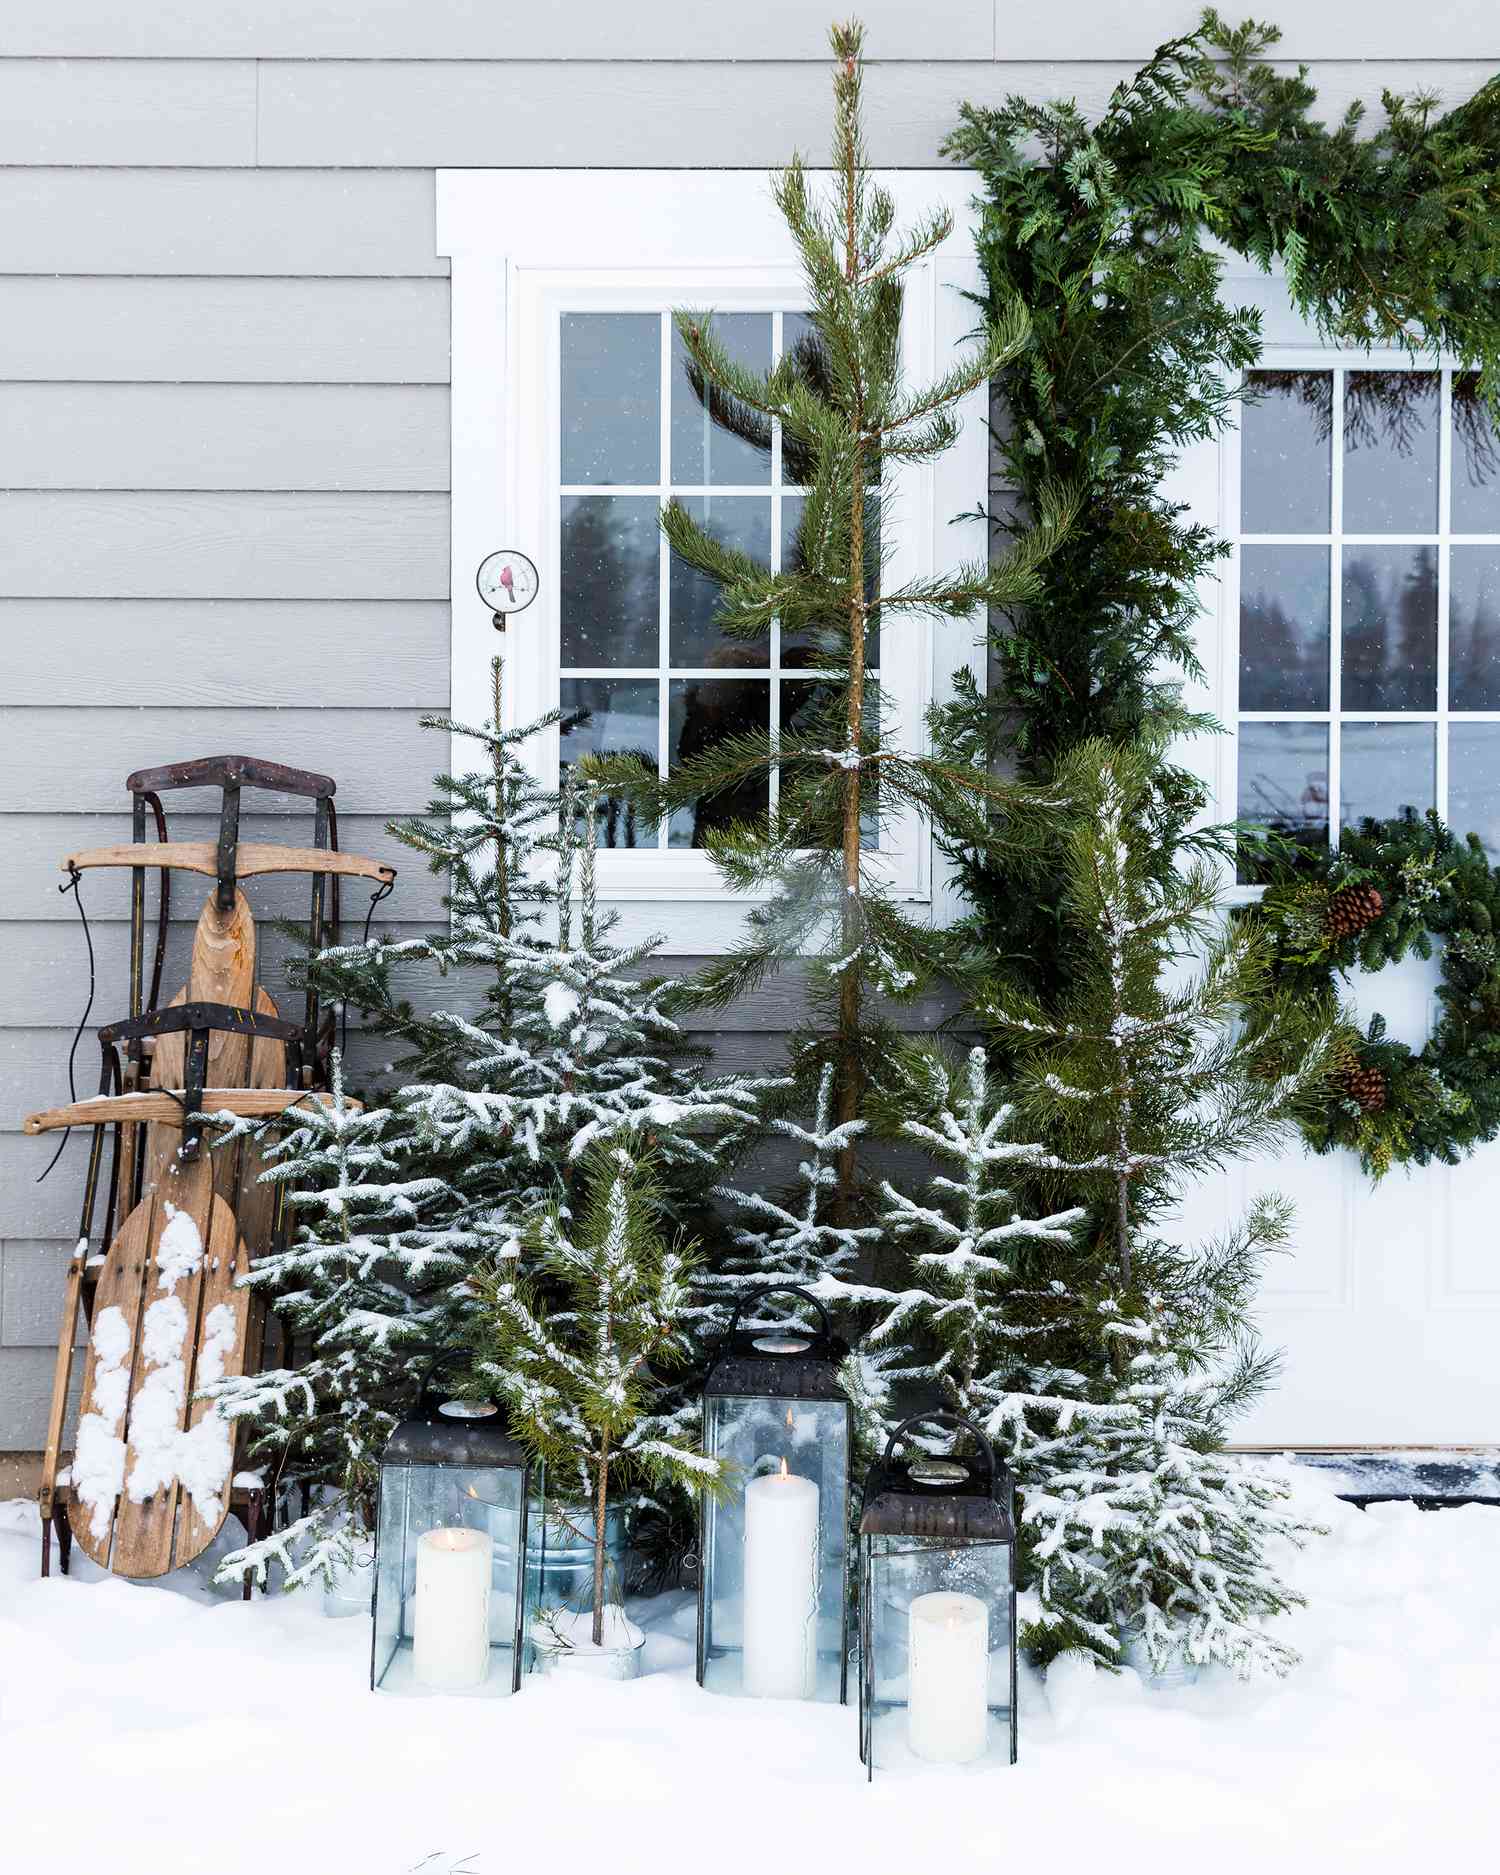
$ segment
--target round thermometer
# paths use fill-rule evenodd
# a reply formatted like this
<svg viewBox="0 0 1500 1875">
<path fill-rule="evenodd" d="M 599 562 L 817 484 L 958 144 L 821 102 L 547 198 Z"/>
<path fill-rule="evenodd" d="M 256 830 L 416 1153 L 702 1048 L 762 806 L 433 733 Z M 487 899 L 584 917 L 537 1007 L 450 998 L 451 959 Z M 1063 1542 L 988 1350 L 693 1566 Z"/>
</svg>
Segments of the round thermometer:
<svg viewBox="0 0 1500 1875">
<path fill-rule="evenodd" d="M 536 566 L 525 554 L 515 550 L 501 549 L 489 554 L 479 566 L 476 579 L 479 595 L 494 613 L 507 614 L 525 609 L 536 596 L 539 582 Z"/>
</svg>

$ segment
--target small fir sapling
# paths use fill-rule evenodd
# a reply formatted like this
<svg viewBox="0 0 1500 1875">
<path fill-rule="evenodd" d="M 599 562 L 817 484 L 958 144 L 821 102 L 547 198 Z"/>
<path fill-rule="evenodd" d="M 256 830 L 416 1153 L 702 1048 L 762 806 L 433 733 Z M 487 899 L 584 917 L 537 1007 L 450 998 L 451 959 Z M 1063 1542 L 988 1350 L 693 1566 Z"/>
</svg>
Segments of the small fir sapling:
<svg viewBox="0 0 1500 1875">
<path fill-rule="evenodd" d="M 1114 1625 L 1145 1630 L 1156 1660 L 1173 1646 L 1237 1665 L 1276 1665 L 1279 1647 L 1252 1645 L 1246 1625 L 1280 1607 L 1267 1542 L 1293 1530 L 1276 1509 L 1286 1490 L 1270 1476 L 1248 1480 L 1221 1452 L 1225 1425 L 1268 1381 L 1274 1365 L 1256 1352 L 1250 1320 L 1259 1261 L 1288 1231 L 1285 1207 L 1263 1202 L 1224 1242 L 1185 1248 L 1170 1241 L 1170 1218 L 1185 1185 L 1280 1140 L 1323 1083 L 1331 1034 L 1321 1020 L 1267 994 L 1264 938 L 1252 920 L 1218 916 L 1218 880 L 1205 864 L 1160 878 L 1149 855 L 1145 805 L 1155 783 L 1152 751 L 1091 743 L 1065 756 L 1050 787 L 1017 797 L 1013 812 L 1040 817 L 1075 960 L 1075 975 L 1055 1012 L 998 977 L 980 1002 L 981 1013 L 1019 1060 L 1018 1102 L 1050 1147 L 1038 1188 L 1088 1199 L 1091 1225 L 1054 1273 L 1057 1357 L 1079 1370 L 1095 1403 L 1128 1409 L 1115 1425 L 1080 1419 L 1040 1455 L 1025 1507 L 1028 1542 L 1040 1563 L 1041 1614 L 1029 1638 L 1042 1655 L 1081 1645 L 1108 1665 L 1116 1656 Z M 1182 1531 L 1203 1545 L 1201 1566 L 1185 1586 L 1179 1566 Z"/>
<path fill-rule="evenodd" d="M 318 1493 L 316 1507 L 270 1536 L 224 1557 L 219 1579 L 238 1580 L 251 1568 L 263 1584 L 270 1561 L 283 1568 L 287 1588 L 319 1580 L 330 1586 L 373 1530 L 380 1454 L 393 1427 L 415 1401 L 435 1348 L 446 1339 L 480 1237 L 432 1226 L 448 1195 L 440 1179 L 408 1175 L 395 1113 L 381 1107 L 363 1110 L 345 1096 L 341 1058 L 334 1053 L 328 1101 L 310 1100 L 289 1111 L 280 1136 L 264 1122 L 229 1119 L 220 1142 L 245 1134 L 258 1138 L 268 1165 L 263 1178 L 280 1188 L 296 1220 L 291 1242 L 259 1258 L 240 1280 L 278 1312 L 296 1347 L 307 1351 L 300 1365 L 224 1379 L 202 1390 L 224 1418 L 248 1426 L 251 1453 L 285 1489 L 294 1480 Z"/>
<path fill-rule="evenodd" d="M 932 384 L 908 385 L 900 365 L 903 279 L 948 239 L 952 217 L 940 210 L 897 233 L 893 200 L 869 173 L 861 116 L 863 28 L 853 23 L 833 27 L 835 128 L 831 188 L 821 199 L 798 156 L 773 181 L 773 193 L 802 267 L 810 332 L 762 376 L 737 365 L 705 312 L 682 311 L 675 321 L 696 392 L 714 420 L 768 448 L 779 430 L 789 477 L 807 490 L 793 547 L 778 573 L 713 537 L 681 503 L 669 504 L 661 521 L 675 557 L 720 587 L 719 627 L 727 636 L 764 644 L 774 628 L 803 641 L 807 683 L 776 732 L 733 735 L 684 761 L 661 780 L 630 758 L 588 758 L 594 772 L 652 822 L 683 814 L 733 890 L 760 895 L 743 939 L 700 983 L 705 1001 L 729 1002 L 788 961 L 806 962 L 813 1021 L 795 1040 L 792 1062 L 809 1105 L 826 1066 L 834 1070 L 833 1119 L 845 1132 L 837 1149 L 833 1217 L 840 1226 L 860 1222 L 856 1123 L 890 1053 L 890 1030 L 872 1014 L 873 994 L 913 995 L 938 959 L 938 940 L 905 912 L 880 875 L 877 829 L 898 819 L 939 814 L 950 795 L 984 795 L 992 786 L 982 771 L 929 758 L 922 746 L 899 746 L 881 711 L 874 661 L 936 616 L 968 625 L 984 606 L 1023 601 L 1067 519 L 1067 500 L 1051 494 L 1037 523 L 998 563 L 974 562 L 944 574 L 886 585 L 886 500 L 894 474 L 938 459 L 957 438 L 960 403 L 1024 350 L 1028 326 L 1019 302 Z M 751 813 L 741 805 L 751 795 L 776 807 Z"/>
<path fill-rule="evenodd" d="M 530 1220 L 517 1251 L 474 1280 L 479 1306 L 474 1386 L 505 1406 L 512 1429 L 542 1466 L 549 1511 L 580 1501 L 590 1506 L 594 1563 L 587 1635 L 594 1647 L 632 1644 L 637 1637 L 606 1578 L 606 1509 L 613 1496 L 632 1483 L 693 1493 L 716 1486 L 720 1467 L 695 1446 L 660 1434 L 653 1411 L 661 1372 L 684 1360 L 689 1351 L 685 1322 L 694 1257 L 684 1242 L 663 1236 L 663 1198 L 650 1161 L 618 1142 L 589 1154 L 581 1199 L 570 1215 L 557 1205 Z M 580 1646 L 585 1629 L 579 1611 L 543 1610 L 538 1622 L 558 1645 Z"/>
<path fill-rule="evenodd" d="M 1094 1405 L 1076 1387 L 1080 1376 L 1048 1366 L 1046 1314 L 1051 1298 L 1048 1269 L 1071 1253 L 1088 1212 L 1075 1204 L 1043 1215 L 1029 1216 L 1017 1193 L 1025 1175 L 1051 1164 L 1045 1146 L 1016 1138 L 1016 1107 L 994 1095 L 984 1049 L 975 1046 L 961 1065 L 928 1048 L 910 1048 L 905 1052 L 906 1116 L 895 1119 L 896 1136 L 924 1149 L 940 1168 L 918 1194 L 884 1181 L 882 1227 L 907 1258 L 907 1282 L 897 1290 L 861 1292 L 883 1305 L 868 1338 L 888 1385 L 935 1396 L 942 1408 L 975 1421 L 1026 1483 L 1028 1454 L 1035 1440 L 1050 1438 L 1052 1428 L 1112 1412 Z"/>
<path fill-rule="evenodd" d="M 1121 1638 L 1139 1638 L 1153 1671 L 1164 1672 L 1178 1659 L 1229 1666 L 1242 1676 L 1287 1672 L 1298 1660 L 1294 1650 L 1264 1625 L 1305 1600 L 1281 1580 L 1270 1557 L 1283 1542 L 1300 1546 L 1320 1530 L 1290 1509 L 1288 1485 L 1262 1464 L 1225 1453 L 1226 1426 L 1274 1376 L 1275 1360 L 1262 1353 L 1244 1326 L 1264 1256 L 1287 1240 L 1289 1207 L 1264 1200 L 1229 1234 L 1197 1254 L 1154 1245 L 1154 1287 L 1126 1312 L 1109 1296 L 1096 1302 L 1099 1337 L 1117 1354 L 1114 1399 L 1135 1409 L 1129 1419 L 1085 1425 L 1050 1455 L 1045 1473 L 1024 1495 L 1024 1514 L 1040 1614 L 1030 1638 L 1043 1655 L 1070 1647 L 1115 1662 Z"/>
</svg>

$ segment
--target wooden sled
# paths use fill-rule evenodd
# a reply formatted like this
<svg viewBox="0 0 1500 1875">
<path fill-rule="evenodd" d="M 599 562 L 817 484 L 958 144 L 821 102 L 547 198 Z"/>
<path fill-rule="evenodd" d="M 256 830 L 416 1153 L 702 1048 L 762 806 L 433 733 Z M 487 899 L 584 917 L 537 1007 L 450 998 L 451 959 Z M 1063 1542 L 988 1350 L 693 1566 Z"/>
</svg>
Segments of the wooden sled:
<svg viewBox="0 0 1500 1875">
<path fill-rule="evenodd" d="M 102 1058 L 99 1094 L 28 1116 L 28 1134 L 81 1125 L 93 1129 L 79 1237 L 67 1278 L 42 1473 L 43 1575 L 49 1573 L 53 1531 L 66 1573 L 74 1540 L 102 1568 L 133 1579 L 159 1576 L 200 1556 L 234 1508 L 254 1541 L 267 1506 L 259 1477 L 235 1471 L 234 1430 L 194 1394 L 213 1381 L 257 1370 L 267 1330 L 265 1307 L 237 1282 L 281 1228 L 279 1191 L 259 1182 L 263 1159 L 251 1141 L 211 1151 L 204 1140 L 205 1114 L 269 1115 L 325 1095 L 334 1019 L 310 989 L 301 1023 L 286 1021 L 257 977 L 257 932 L 238 878 L 275 872 L 310 874 L 312 943 L 336 939 L 340 879 L 359 876 L 377 884 L 372 906 L 395 881 L 393 869 L 338 850 L 332 779 L 242 757 L 218 757 L 132 774 L 134 842 L 76 853 L 62 863 L 74 877 L 92 867 L 132 868 L 131 1015 L 99 1030 Z M 240 791 L 247 786 L 313 798 L 316 838 L 311 849 L 239 844 Z M 196 925 L 188 983 L 167 1005 L 158 1006 L 173 871 L 205 873 L 216 881 Z M 170 843 L 159 794 L 168 789 L 203 786 L 224 790 L 218 843 Z M 89 1329 L 74 1455 L 66 1472 L 59 1467 L 79 1310 Z M 157 938 L 148 992 L 145 965 L 145 870 L 161 872 Z M 101 1251 L 90 1251 L 100 1185 L 107 1191 Z M 113 1142 L 109 1175 L 102 1177 L 106 1134 Z M 148 805 L 159 838 L 145 840 Z"/>
</svg>

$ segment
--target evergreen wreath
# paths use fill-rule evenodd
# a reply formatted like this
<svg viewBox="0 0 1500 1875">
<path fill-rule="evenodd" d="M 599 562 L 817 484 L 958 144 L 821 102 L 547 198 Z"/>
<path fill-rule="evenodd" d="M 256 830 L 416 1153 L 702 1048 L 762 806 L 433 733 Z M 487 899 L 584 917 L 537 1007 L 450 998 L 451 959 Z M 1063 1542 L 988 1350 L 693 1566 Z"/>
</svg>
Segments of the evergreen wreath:
<svg viewBox="0 0 1500 1875">
<path fill-rule="evenodd" d="M 1280 866 L 1259 907 L 1271 945 L 1273 981 L 1292 993 L 1338 1006 L 1337 975 L 1358 968 L 1372 973 L 1409 955 L 1429 958 L 1437 938 L 1442 944 L 1441 1014 L 1428 1043 L 1418 1052 L 1387 1036 L 1383 1017 L 1375 1014 L 1364 1032 L 1347 1019 L 1340 1026 L 1327 1102 L 1301 1119 L 1307 1143 L 1322 1154 L 1344 1146 L 1358 1151 L 1365 1169 L 1378 1179 L 1394 1164 L 1457 1163 L 1478 1145 L 1500 1135 L 1500 869 L 1492 868 L 1477 833 L 1460 840 L 1432 812 L 1380 821 L 1368 819 L 1342 833 L 1337 853 L 1302 850 Z"/>
</svg>

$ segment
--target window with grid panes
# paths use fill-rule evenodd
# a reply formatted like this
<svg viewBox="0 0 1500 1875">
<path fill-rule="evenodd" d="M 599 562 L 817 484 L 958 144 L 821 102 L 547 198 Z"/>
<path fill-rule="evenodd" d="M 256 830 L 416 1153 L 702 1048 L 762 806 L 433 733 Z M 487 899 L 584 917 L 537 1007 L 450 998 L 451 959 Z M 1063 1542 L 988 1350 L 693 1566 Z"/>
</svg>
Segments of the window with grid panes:
<svg viewBox="0 0 1500 1875">
<path fill-rule="evenodd" d="M 1500 857 L 1500 443 L 1472 374 L 1352 362 L 1253 372 L 1240 426 L 1238 553 L 1238 814 L 1310 846 L 1326 847 L 1344 825 L 1433 808 L 1459 833 L 1475 830 Z"/>
<path fill-rule="evenodd" d="M 668 500 L 679 500 L 709 532 L 776 571 L 794 563 L 803 508 L 801 465 L 778 429 L 713 410 L 696 390 L 669 312 L 572 311 L 561 314 L 561 479 L 559 512 L 561 768 L 592 751 L 633 754 L 660 774 L 728 736 L 791 728 L 816 697 L 808 641 L 775 627 L 763 642 L 732 638 L 716 627 L 717 587 L 671 553 L 657 519 Z M 596 839 L 605 848 L 696 848 L 716 826 L 767 810 L 775 776 L 678 812 L 664 829 L 638 825 L 630 808 L 611 800 L 600 808 Z M 763 373 L 788 350 L 801 350 L 815 372 L 817 337 L 805 314 L 789 310 L 722 312 L 713 321 L 720 339 L 743 367 Z M 870 643 L 871 678 L 878 681 L 878 642 Z"/>
</svg>

